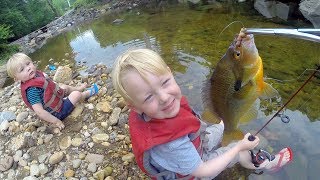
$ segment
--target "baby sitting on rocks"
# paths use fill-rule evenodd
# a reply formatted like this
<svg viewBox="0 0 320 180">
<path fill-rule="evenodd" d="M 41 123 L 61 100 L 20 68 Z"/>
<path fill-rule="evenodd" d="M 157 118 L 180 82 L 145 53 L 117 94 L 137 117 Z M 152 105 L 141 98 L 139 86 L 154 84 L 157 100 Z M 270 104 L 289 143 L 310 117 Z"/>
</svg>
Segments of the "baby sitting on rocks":
<svg viewBox="0 0 320 180">
<path fill-rule="evenodd" d="M 8 75 L 16 81 L 21 81 L 21 93 L 23 100 L 27 106 L 31 109 L 43 120 L 53 124 L 60 129 L 64 129 L 64 123 L 61 121 L 64 119 L 72 112 L 77 102 L 81 100 L 86 99 L 98 93 L 98 86 L 94 83 L 92 87 L 85 90 L 87 84 L 82 84 L 81 86 L 75 87 L 63 84 L 58 84 L 53 81 L 44 73 L 36 69 L 30 57 L 22 53 L 16 53 L 8 60 L 7 65 L 7 69 Z"/>
</svg>

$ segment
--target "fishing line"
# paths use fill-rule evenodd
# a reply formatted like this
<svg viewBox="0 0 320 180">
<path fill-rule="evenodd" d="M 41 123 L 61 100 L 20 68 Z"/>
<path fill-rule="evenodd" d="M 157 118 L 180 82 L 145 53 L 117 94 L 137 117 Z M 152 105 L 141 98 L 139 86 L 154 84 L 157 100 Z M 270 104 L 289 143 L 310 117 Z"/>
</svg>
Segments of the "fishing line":
<svg viewBox="0 0 320 180">
<path fill-rule="evenodd" d="M 231 25 L 235 23 L 239 23 L 242 24 L 243 27 L 245 27 L 243 23 L 241 22 L 243 21 L 234 21 L 230 23 L 220 32 L 221 33 L 217 36 L 220 37 L 223 32 Z"/>
<path fill-rule="evenodd" d="M 260 133 L 262 129 L 263 129 L 280 113 L 297 94 L 316 74 L 320 69 L 320 65 L 316 65 L 318 66 L 317 68 L 309 77 L 303 84 L 289 99 L 269 120 L 253 135 L 250 135 L 248 138 L 249 141 L 253 141 L 255 140 L 255 136 L 259 133 Z"/>
<path fill-rule="evenodd" d="M 283 80 L 272 78 L 267 78 L 269 77 L 263 79 L 267 80 L 273 80 L 279 82 L 289 82 L 298 80 L 308 71 L 316 71 L 320 72 L 319 70 L 315 69 L 306 69 L 295 79 L 291 79 Z"/>
</svg>

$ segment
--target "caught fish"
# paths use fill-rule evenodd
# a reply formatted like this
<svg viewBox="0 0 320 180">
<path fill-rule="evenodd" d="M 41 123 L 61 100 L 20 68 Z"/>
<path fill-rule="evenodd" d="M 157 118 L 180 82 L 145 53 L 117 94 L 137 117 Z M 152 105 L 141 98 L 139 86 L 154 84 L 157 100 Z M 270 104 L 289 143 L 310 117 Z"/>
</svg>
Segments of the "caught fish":
<svg viewBox="0 0 320 180">
<path fill-rule="evenodd" d="M 236 46 L 236 38 L 230 46 L 225 54 L 217 64 L 211 77 L 203 91 L 203 97 L 208 109 L 205 109 L 203 116 L 204 116 L 204 120 L 210 123 L 218 123 L 221 119 L 224 121 L 226 130 L 229 131 L 237 129 L 240 122 L 248 122 L 257 117 L 258 109 L 260 105 L 260 99 L 265 99 L 274 97 L 278 95 L 278 92 L 270 85 L 263 81 L 263 64 L 255 44 L 253 35 L 247 35 L 242 40 L 240 46 Z M 212 112 L 208 116 L 208 111 Z"/>
</svg>

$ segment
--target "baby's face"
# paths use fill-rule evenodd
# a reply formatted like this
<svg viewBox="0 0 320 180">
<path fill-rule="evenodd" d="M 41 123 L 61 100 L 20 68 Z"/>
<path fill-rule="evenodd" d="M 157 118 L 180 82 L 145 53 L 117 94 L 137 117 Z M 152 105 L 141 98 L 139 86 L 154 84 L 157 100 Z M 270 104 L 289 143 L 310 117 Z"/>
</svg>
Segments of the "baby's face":
<svg viewBox="0 0 320 180">
<path fill-rule="evenodd" d="M 180 109 L 180 101 L 182 96 L 181 91 L 174 78 L 171 72 L 169 72 L 166 74 L 158 76 L 151 73 L 147 72 L 146 81 L 135 71 L 130 71 L 123 77 L 122 81 L 124 88 L 133 101 L 131 105 L 133 106 L 135 111 L 140 114 L 145 113 L 149 118 L 162 119 L 175 117 L 178 113 Z"/>
<path fill-rule="evenodd" d="M 16 80 L 20 80 L 20 81 L 24 82 L 35 77 L 36 69 L 36 68 L 32 62 L 33 61 L 27 60 L 25 60 L 18 64 L 18 65 L 16 69 L 15 78 Z"/>
</svg>

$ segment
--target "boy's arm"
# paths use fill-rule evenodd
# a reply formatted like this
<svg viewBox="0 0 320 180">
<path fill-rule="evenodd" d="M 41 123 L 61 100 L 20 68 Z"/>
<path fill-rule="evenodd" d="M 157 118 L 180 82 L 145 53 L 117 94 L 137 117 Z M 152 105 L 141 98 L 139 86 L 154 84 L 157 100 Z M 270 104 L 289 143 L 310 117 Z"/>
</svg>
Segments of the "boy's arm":
<svg viewBox="0 0 320 180">
<path fill-rule="evenodd" d="M 229 150 L 223 154 L 217 157 L 202 163 L 199 166 L 192 174 L 193 176 L 197 177 L 201 177 L 216 176 L 226 169 L 227 165 L 237 156 L 240 151 L 248 150 L 252 149 L 256 146 L 257 146 L 259 142 L 259 138 L 258 137 L 253 141 L 249 141 L 248 138 L 250 134 L 246 134 L 244 138 L 240 141 L 233 147 Z"/>
<path fill-rule="evenodd" d="M 41 103 L 37 103 L 37 104 L 32 105 L 32 107 L 35 112 L 40 118 L 41 119 L 45 121 L 53 124 L 59 128 L 59 129 L 63 129 L 64 127 L 64 126 L 63 122 L 44 109 L 43 108 L 42 104 Z"/>
</svg>

